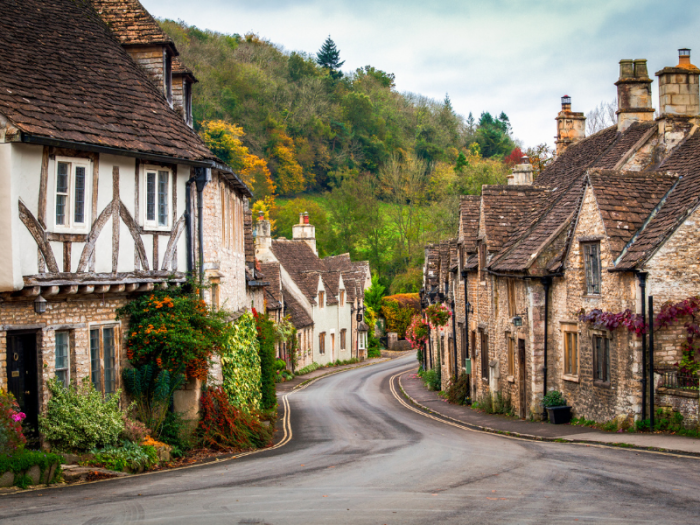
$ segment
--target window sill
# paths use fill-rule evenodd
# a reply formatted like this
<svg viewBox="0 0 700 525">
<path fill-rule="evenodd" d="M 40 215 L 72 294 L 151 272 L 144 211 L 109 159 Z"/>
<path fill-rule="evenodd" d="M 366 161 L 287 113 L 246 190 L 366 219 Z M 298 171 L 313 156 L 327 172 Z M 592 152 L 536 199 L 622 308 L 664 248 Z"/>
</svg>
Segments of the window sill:
<svg viewBox="0 0 700 525">
<path fill-rule="evenodd" d="M 148 224 L 141 227 L 141 233 L 146 234 L 159 233 L 171 233 L 172 228 L 168 225 L 169 226 L 159 226 Z"/>
<path fill-rule="evenodd" d="M 583 294 L 582 297 L 584 299 L 601 299 L 602 295 L 603 294 Z"/>
<path fill-rule="evenodd" d="M 598 387 L 605 388 L 611 388 L 611 383 L 598 380 L 594 380 L 593 384 Z"/>
<path fill-rule="evenodd" d="M 578 376 L 573 376 L 564 374 L 563 376 L 562 374 L 562 379 L 566 381 L 576 383 L 580 383 L 580 380 Z"/>
</svg>

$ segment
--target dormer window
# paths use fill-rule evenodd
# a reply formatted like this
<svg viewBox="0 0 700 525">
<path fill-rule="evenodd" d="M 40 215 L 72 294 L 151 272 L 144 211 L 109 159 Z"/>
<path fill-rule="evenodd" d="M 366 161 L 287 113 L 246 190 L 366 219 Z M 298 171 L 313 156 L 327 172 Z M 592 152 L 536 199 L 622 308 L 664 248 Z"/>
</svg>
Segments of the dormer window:
<svg viewBox="0 0 700 525">
<path fill-rule="evenodd" d="M 170 54 L 164 49 L 164 85 L 166 97 L 172 108 L 173 99 L 172 86 L 172 58 Z"/>
<path fill-rule="evenodd" d="M 58 158 L 55 164 L 54 193 L 53 191 L 54 201 L 53 226 L 57 230 L 81 231 L 86 229 L 90 222 L 88 200 L 89 179 L 88 175 L 89 162 L 85 159 L 78 159 Z"/>
</svg>

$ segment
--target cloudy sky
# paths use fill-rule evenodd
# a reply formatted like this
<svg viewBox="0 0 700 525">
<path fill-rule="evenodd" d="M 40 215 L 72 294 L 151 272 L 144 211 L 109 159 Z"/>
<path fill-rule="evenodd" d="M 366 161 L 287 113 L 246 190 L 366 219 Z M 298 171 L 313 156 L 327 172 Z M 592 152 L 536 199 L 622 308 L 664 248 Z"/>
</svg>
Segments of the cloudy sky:
<svg viewBox="0 0 700 525">
<path fill-rule="evenodd" d="M 330 33 L 340 50 L 346 72 L 368 64 L 396 75 L 397 90 L 423 94 L 441 100 L 448 93 L 458 114 L 505 111 L 511 119 L 515 135 L 528 147 L 542 142 L 552 143 L 561 95 L 570 94 L 574 111 L 588 112 L 601 102 L 614 100 L 620 58 L 646 58 L 651 75 L 663 67 L 677 65 L 677 48 L 696 48 L 692 61 L 700 64 L 699 32 L 700 2 L 689 0 L 449 0 L 418 1 L 414 0 L 140 0 L 157 17 L 183 20 L 188 24 L 225 33 L 255 33 L 290 51 L 316 52 Z M 652 88 L 658 106 L 656 82 Z"/>
</svg>

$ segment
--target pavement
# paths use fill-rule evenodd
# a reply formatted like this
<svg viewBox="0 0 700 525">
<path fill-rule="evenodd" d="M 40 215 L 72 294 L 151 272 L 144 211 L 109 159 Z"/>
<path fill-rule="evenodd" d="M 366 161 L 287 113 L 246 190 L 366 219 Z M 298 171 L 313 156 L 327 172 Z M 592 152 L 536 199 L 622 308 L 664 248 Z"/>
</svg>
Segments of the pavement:
<svg viewBox="0 0 700 525">
<path fill-rule="evenodd" d="M 401 376 L 399 382 L 405 394 L 417 405 L 436 413 L 485 431 L 497 433 L 506 433 L 531 439 L 597 443 L 657 450 L 682 454 L 700 455 L 700 440 L 676 435 L 652 433 L 606 432 L 595 429 L 567 424 L 554 425 L 547 422 L 537 422 L 484 413 L 470 407 L 451 404 L 439 396 L 437 392 L 429 391 L 416 373 L 409 372 Z"/>
<path fill-rule="evenodd" d="M 416 358 L 409 356 L 329 375 L 280 396 L 285 412 L 279 423 L 285 437 L 273 448 L 254 454 L 192 468 L 138 475 L 102 482 L 17 493 L 0 498 L 0 523 L 39 524 L 115 524 L 136 523 L 159 524 L 350 524 L 579 523 L 651 523 L 678 524 L 697 523 L 700 504 L 700 459 L 606 446 L 531 440 L 478 431 L 418 409 L 408 402 L 398 388 L 398 375 L 413 370 Z"/>
</svg>

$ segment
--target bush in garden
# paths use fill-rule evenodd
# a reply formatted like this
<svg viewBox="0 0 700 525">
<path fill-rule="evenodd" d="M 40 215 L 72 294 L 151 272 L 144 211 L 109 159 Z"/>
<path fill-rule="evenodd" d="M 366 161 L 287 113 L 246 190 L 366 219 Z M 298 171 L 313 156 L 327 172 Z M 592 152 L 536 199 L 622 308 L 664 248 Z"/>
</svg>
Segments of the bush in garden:
<svg viewBox="0 0 700 525">
<path fill-rule="evenodd" d="M 155 438 L 159 436 L 161 427 L 169 408 L 175 391 L 185 383 L 184 374 L 167 370 L 158 370 L 155 364 L 148 363 L 141 366 L 123 370 L 123 377 L 125 389 L 134 401 L 132 409 L 133 414 L 150 429 Z"/>
<path fill-rule="evenodd" d="M 273 430 L 272 425 L 268 427 L 262 424 L 256 413 L 246 412 L 230 403 L 228 393 L 222 387 L 208 388 L 201 396 L 200 419 L 196 433 L 201 445 L 205 447 L 217 449 L 227 449 L 232 448 L 240 450 L 265 447 L 271 442 Z"/>
<path fill-rule="evenodd" d="M 430 369 L 432 370 L 427 370 L 421 373 L 421 376 L 426 385 L 429 390 L 434 391 L 441 391 L 441 384 L 437 369 Z"/>
<path fill-rule="evenodd" d="M 158 459 L 157 450 L 152 446 L 140 444 L 128 441 L 124 441 L 121 447 L 109 446 L 99 449 L 92 449 L 93 458 L 85 462 L 87 465 L 105 468 L 116 471 L 129 471 L 136 472 L 149 469 L 158 463 Z"/>
<path fill-rule="evenodd" d="M 462 372 L 456 382 L 451 378 L 446 393 L 448 402 L 460 405 L 465 405 L 469 397 L 468 382 L 468 378 L 467 374 Z"/>
<path fill-rule="evenodd" d="M 23 448 L 26 443 L 26 439 L 22 431 L 22 422 L 26 416 L 21 411 L 13 395 L 0 388 L 0 454 L 12 454 Z"/>
<path fill-rule="evenodd" d="M 190 422 L 184 419 L 182 414 L 170 411 L 166 416 L 161 429 L 159 440 L 173 447 L 171 452 L 171 456 L 178 457 L 193 447 L 192 428 Z"/>
<path fill-rule="evenodd" d="M 312 372 L 320 368 L 320 364 L 316 363 L 317 362 L 312 362 L 312 363 L 295 372 L 295 375 L 304 375 L 308 373 Z"/>
<path fill-rule="evenodd" d="M 406 331 L 411 322 L 414 315 L 420 311 L 420 306 L 418 294 L 396 294 L 398 295 L 384 297 L 382 300 L 380 311 L 386 322 L 386 332 L 396 332 L 399 338 L 403 339 L 406 335 Z"/>
<path fill-rule="evenodd" d="M 120 435 L 125 429 L 124 419 L 127 413 L 119 407 L 120 391 L 104 399 L 101 393 L 96 391 L 87 377 L 83 382 L 65 387 L 61 381 L 55 378 L 46 382 L 51 396 L 47 404 L 46 413 L 40 416 L 40 431 L 55 447 L 61 450 L 87 451 L 94 448 L 117 444 Z"/>
<path fill-rule="evenodd" d="M 124 420 L 124 429 L 120 436 L 121 440 L 126 440 L 132 442 L 139 443 L 145 439 L 150 433 L 150 431 L 145 424 L 140 421 L 132 419 L 125 415 Z"/>
<path fill-rule="evenodd" d="M 260 314 L 253 308 L 253 314 L 256 321 L 256 327 L 258 336 L 261 373 L 261 407 L 264 411 L 275 407 L 277 403 L 276 399 L 275 380 L 276 375 L 275 362 L 275 342 L 277 334 L 274 322 L 265 314 Z"/>
<path fill-rule="evenodd" d="M 252 313 L 244 313 L 233 325 L 227 333 L 227 337 L 220 351 L 223 379 L 223 388 L 232 404 L 244 410 L 259 410 L 261 401 L 261 369 L 258 338 L 255 320 Z"/>
<path fill-rule="evenodd" d="M 129 317 L 130 327 L 127 340 L 127 357 L 134 366 L 153 363 L 160 369 L 175 372 L 183 368 L 187 378 L 207 379 L 210 356 L 221 349 L 227 336 L 226 311 L 212 311 L 198 296 L 196 286 L 185 286 L 156 291 L 149 295 L 144 295 L 130 302 L 118 311 L 118 318 Z"/>
</svg>

